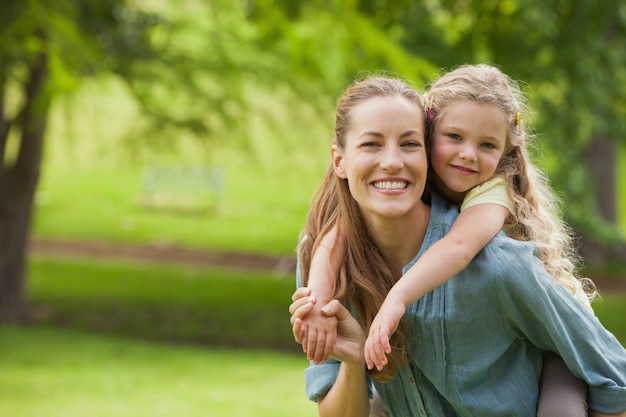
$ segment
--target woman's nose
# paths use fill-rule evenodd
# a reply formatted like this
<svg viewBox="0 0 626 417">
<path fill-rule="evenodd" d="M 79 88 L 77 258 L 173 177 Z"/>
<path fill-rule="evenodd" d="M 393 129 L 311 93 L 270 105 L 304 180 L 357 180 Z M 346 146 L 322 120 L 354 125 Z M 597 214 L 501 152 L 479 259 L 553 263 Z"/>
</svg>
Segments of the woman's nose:
<svg viewBox="0 0 626 417">
<path fill-rule="evenodd" d="M 380 165 L 383 170 L 391 171 L 395 171 L 401 169 L 403 165 L 403 163 L 400 150 L 396 147 L 387 147 L 382 154 L 381 157 Z"/>
</svg>

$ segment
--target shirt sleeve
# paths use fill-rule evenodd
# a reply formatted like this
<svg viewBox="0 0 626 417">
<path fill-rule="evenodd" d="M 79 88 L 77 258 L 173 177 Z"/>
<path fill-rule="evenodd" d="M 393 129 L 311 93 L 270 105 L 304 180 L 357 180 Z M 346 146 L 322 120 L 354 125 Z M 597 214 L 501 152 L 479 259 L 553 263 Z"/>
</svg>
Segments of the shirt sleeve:
<svg viewBox="0 0 626 417">
<path fill-rule="evenodd" d="M 465 197 L 460 207 L 460 211 L 478 204 L 488 203 L 501 205 L 506 208 L 511 214 L 515 213 L 514 205 L 508 195 L 503 178 L 497 177 L 486 182 L 471 189 Z"/>
<path fill-rule="evenodd" d="M 496 281 L 497 293 L 492 301 L 499 304 L 503 315 L 519 338 L 523 338 L 544 351 L 551 351 L 561 356 L 574 375 L 588 383 L 589 389 L 588 406 L 593 409 L 608 414 L 616 414 L 626 411 L 626 351 L 613 334 L 606 330 L 594 315 L 546 272 L 537 258 L 532 255 L 532 248 L 520 251 L 519 245 L 530 246 L 529 244 L 513 243 L 507 240 L 497 248 L 503 253 L 496 254 L 500 259 Z M 518 261 L 511 261 L 510 256 L 515 256 Z"/>
</svg>

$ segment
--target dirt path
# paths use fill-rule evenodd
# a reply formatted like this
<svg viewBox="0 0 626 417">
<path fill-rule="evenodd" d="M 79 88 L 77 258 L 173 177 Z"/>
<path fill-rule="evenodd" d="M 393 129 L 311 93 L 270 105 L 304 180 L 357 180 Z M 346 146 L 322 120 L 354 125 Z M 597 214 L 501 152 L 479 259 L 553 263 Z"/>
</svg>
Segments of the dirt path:
<svg viewBox="0 0 626 417">
<path fill-rule="evenodd" d="M 250 271 L 269 271 L 280 276 L 294 276 L 296 264 L 295 257 L 249 254 L 229 252 L 219 253 L 166 244 L 152 244 L 142 245 L 120 244 L 101 241 L 75 241 L 32 238 L 29 247 L 30 253 L 57 257 L 74 258 L 116 259 L 152 263 L 190 265 L 200 267 L 212 267 Z M 626 292 L 626 277 L 620 278 L 613 277 L 609 278 L 597 276 L 592 278 L 601 292 Z"/>
</svg>

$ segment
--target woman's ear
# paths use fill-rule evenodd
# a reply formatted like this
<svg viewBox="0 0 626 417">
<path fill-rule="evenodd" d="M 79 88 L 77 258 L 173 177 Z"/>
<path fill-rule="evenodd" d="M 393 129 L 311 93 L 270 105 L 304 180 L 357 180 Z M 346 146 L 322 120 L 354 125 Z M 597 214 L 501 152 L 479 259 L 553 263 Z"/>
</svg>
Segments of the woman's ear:
<svg viewBox="0 0 626 417">
<path fill-rule="evenodd" d="M 343 156 L 341 150 L 337 145 L 333 145 L 331 149 L 331 155 L 333 167 L 335 172 L 337 176 L 343 179 L 347 178 L 344 167 L 343 162 L 344 161 Z"/>
</svg>

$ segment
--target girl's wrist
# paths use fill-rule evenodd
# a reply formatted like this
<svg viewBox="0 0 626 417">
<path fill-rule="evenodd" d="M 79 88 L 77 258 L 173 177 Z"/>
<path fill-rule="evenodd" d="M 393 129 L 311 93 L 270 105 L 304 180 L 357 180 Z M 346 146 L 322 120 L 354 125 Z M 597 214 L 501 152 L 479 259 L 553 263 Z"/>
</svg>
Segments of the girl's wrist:
<svg viewBox="0 0 626 417">
<path fill-rule="evenodd" d="M 402 305 L 406 308 L 410 303 L 408 299 L 405 297 L 405 293 L 402 292 L 398 290 L 393 291 L 396 288 L 392 288 L 386 297 L 384 303 L 385 304 L 391 303 L 393 305 L 398 305 L 398 304 Z"/>
</svg>

